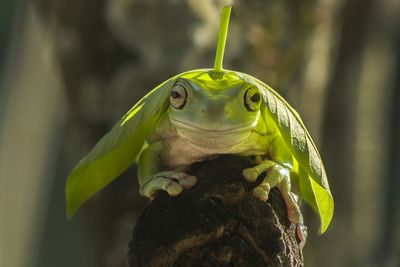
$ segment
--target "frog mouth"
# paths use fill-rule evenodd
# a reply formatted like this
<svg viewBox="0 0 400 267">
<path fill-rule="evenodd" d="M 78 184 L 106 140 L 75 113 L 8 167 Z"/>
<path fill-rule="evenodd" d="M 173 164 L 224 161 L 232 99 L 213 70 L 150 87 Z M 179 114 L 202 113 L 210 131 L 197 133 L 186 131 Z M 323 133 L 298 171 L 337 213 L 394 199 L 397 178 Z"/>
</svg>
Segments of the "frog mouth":
<svg viewBox="0 0 400 267">
<path fill-rule="evenodd" d="M 206 133 L 210 134 L 216 134 L 216 135 L 233 133 L 246 131 L 254 127 L 254 123 L 251 123 L 245 124 L 235 127 L 224 129 L 217 129 L 219 130 L 199 127 L 179 120 L 173 119 L 171 119 L 171 122 L 176 126 L 182 129 L 188 130 L 190 131 Z"/>
</svg>

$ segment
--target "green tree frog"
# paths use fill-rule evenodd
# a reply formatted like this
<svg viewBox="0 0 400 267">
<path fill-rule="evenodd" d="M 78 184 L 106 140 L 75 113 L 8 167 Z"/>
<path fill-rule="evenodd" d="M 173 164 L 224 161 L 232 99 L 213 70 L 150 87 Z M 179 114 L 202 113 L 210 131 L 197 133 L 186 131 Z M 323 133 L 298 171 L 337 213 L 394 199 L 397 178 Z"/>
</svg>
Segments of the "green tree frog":
<svg viewBox="0 0 400 267">
<path fill-rule="evenodd" d="M 234 154 L 250 157 L 255 160 L 257 166 L 243 170 L 243 178 L 253 183 L 261 174 L 266 173 L 264 181 L 253 189 L 253 195 L 262 201 L 267 201 L 270 189 L 275 187 L 279 189 L 287 207 L 287 215 L 290 222 L 302 225 L 302 218 L 294 191 L 304 199 L 321 218 L 320 230 L 321 234 L 326 230 L 332 218 L 334 205 L 323 164 L 317 149 L 298 114 L 280 95 L 267 85 L 254 77 L 240 72 L 222 69 L 222 61 L 231 7 L 226 7 L 222 10 L 220 31 L 214 68 L 189 71 L 172 77 L 154 89 L 141 99 L 96 145 L 81 161 L 69 175 L 66 187 L 67 207 L 67 214 L 70 218 L 80 205 L 98 191 L 115 179 L 136 160 L 138 164 L 138 175 L 141 195 L 152 198 L 157 191 L 163 190 L 172 196 L 178 196 L 184 189 L 188 189 L 196 184 L 197 178 L 185 173 L 185 167 L 195 162 L 223 154 Z"/>
</svg>

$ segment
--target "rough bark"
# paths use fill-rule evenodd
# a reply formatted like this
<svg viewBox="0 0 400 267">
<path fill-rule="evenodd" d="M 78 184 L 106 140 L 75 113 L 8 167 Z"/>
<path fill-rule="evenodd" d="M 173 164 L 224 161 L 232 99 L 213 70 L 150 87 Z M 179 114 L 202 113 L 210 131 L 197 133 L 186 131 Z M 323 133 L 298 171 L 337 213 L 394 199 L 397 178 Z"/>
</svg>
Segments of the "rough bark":
<svg viewBox="0 0 400 267">
<path fill-rule="evenodd" d="M 303 266 L 303 254 L 296 235 L 296 225 L 290 224 L 287 217 L 285 204 L 277 188 L 271 190 L 269 199 L 265 204 L 252 196 L 252 189 L 258 182 L 251 184 L 244 180 L 241 173 L 243 169 L 255 165 L 248 159 L 236 156 L 221 156 L 217 158 L 193 164 L 187 172 L 198 177 L 198 183 L 194 188 L 184 191 L 179 197 L 170 197 L 164 192 L 160 192 L 141 214 L 133 231 L 133 236 L 129 248 L 129 260 L 130 266 L 244 266 Z"/>
</svg>

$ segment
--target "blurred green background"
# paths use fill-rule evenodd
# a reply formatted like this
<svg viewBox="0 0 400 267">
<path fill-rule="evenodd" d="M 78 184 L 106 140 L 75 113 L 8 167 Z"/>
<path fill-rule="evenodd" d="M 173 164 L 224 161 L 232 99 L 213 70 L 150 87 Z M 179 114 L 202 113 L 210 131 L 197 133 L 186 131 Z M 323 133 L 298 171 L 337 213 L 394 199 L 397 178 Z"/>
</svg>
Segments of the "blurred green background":
<svg viewBox="0 0 400 267">
<path fill-rule="evenodd" d="M 1 0 L 0 6 L 0 266 L 20 267 L 124 266 L 130 234 L 136 217 L 147 201 L 137 195 L 135 166 L 87 203 L 70 222 L 65 216 L 64 184 L 69 171 L 80 159 L 140 97 L 165 79 L 185 70 L 212 66 L 219 22 L 219 9 L 226 1 L 210 0 L 197 1 L 193 0 L 84 0 L 78 1 L 56 0 Z M 268 83 L 283 95 L 298 110 L 319 148 L 326 167 L 336 205 L 333 221 L 326 234 L 317 236 L 318 219 L 307 207 L 303 207 L 309 231 L 309 238 L 305 248 L 305 266 L 400 266 L 400 1 L 394 0 L 251 0 L 234 2 L 225 56 L 225 67 L 250 74 Z"/>
</svg>

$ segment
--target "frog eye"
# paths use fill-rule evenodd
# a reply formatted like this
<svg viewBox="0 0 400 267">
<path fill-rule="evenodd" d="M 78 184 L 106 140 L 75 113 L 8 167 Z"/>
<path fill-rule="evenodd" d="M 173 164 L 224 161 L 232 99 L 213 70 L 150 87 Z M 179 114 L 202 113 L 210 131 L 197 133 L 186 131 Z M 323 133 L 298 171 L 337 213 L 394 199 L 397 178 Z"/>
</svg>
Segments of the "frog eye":
<svg viewBox="0 0 400 267">
<path fill-rule="evenodd" d="M 244 104 L 246 108 L 250 111 L 255 111 L 259 109 L 261 102 L 261 95 L 259 91 L 256 87 L 252 87 L 248 89 L 247 89 L 244 95 Z"/>
<path fill-rule="evenodd" d="M 177 84 L 176 84 L 170 93 L 170 102 L 172 106 L 173 107 L 177 109 L 182 109 L 186 103 L 187 97 L 188 96 L 187 91 L 184 85 L 179 83 Z"/>
</svg>

